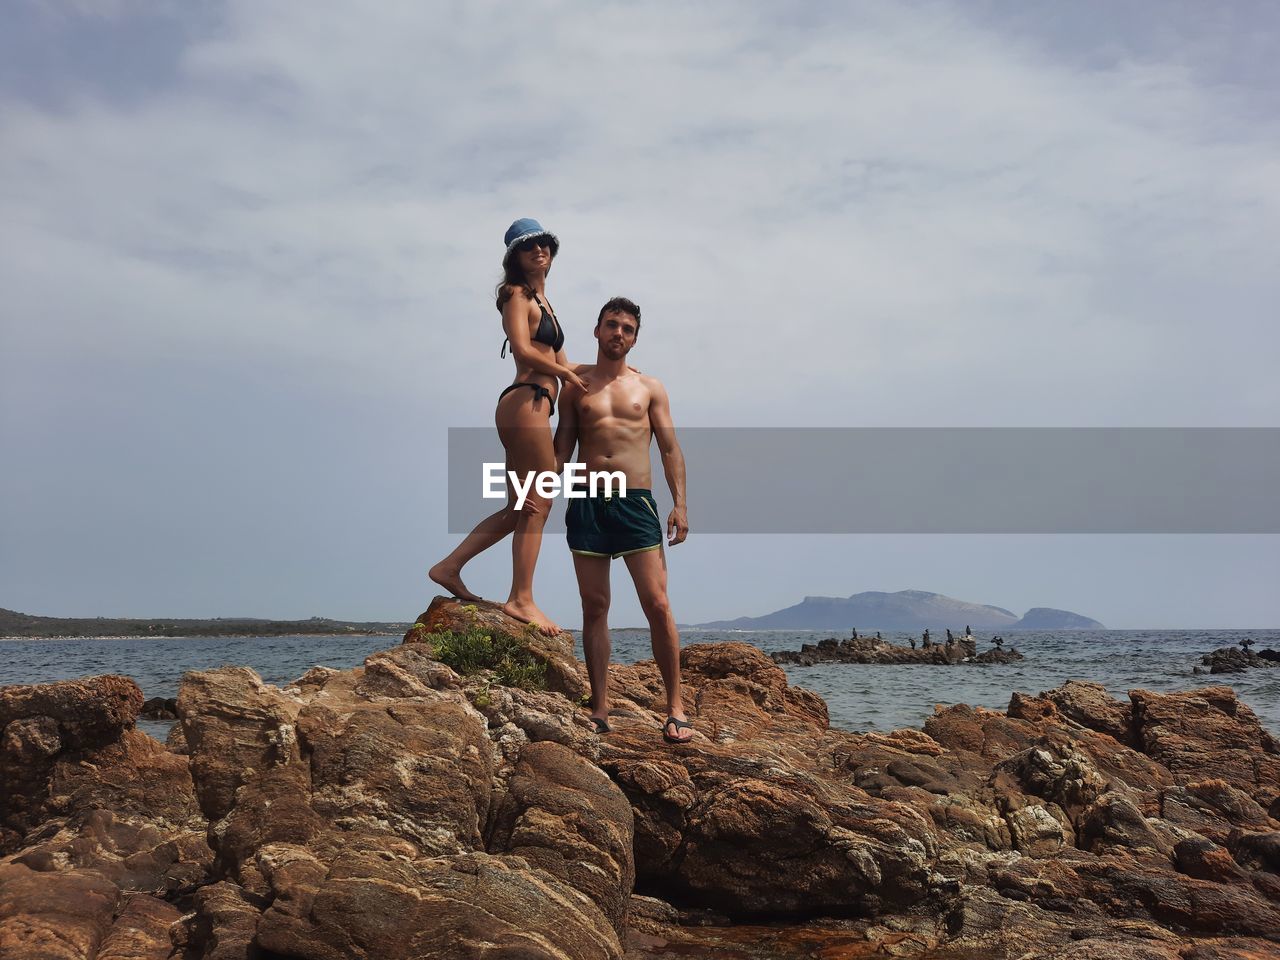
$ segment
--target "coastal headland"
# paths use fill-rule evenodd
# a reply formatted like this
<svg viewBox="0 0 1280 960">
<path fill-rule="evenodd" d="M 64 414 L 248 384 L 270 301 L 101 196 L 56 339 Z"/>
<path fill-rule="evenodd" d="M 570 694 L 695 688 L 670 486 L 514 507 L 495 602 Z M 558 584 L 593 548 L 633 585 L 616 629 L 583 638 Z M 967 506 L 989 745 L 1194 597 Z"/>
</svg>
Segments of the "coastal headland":
<svg viewBox="0 0 1280 960">
<path fill-rule="evenodd" d="M 340 621 L 314 616 L 304 620 L 274 620 L 254 618 L 164 619 L 91 617 L 87 618 L 46 617 L 0 609 L 0 637 L 13 638 L 150 637 L 328 635 L 395 635 L 406 629 L 407 623 L 363 622 Z"/>
<path fill-rule="evenodd" d="M 694 741 L 675 748 L 661 741 L 662 682 L 652 661 L 611 668 L 612 734 L 595 736 L 587 720 L 585 671 L 569 638 L 533 635 L 492 606 L 437 598 L 398 644 L 351 670 L 315 668 L 282 688 L 239 666 L 186 674 L 176 702 L 180 722 L 164 745 L 134 728 L 144 697 L 133 680 L 117 675 L 0 690 L 0 956 L 25 958 L 235 960 L 441 957 L 557 958 L 893 956 L 1138 960 L 1276 957 L 1280 945 L 1280 745 L 1229 686 L 1160 694 L 1136 689 L 1122 702 L 1086 680 L 1036 694 L 1014 692 L 1005 711 L 941 704 L 921 728 L 869 734 L 830 728 L 823 698 L 791 684 L 771 658 L 747 643 L 690 644 L 680 652 Z"/>
</svg>

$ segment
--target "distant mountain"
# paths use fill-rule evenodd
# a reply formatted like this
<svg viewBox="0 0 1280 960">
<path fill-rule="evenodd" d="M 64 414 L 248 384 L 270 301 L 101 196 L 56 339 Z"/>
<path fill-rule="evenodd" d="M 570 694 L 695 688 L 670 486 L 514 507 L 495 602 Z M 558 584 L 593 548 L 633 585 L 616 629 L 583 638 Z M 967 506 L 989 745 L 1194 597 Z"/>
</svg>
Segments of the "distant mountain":
<svg viewBox="0 0 1280 960">
<path fill-rule="evenodd" d="M 1105 629 L 1104 625 L 1093 619 L 1068 611 L 1044 607 L 1031 608 L 1012 629 L 1062 630 L 1071 629 Z"/>
<path fill-rule="evenodd" d="M 948 628 L 960 631 L 966 626 L 990 630 L 1103 628 L 1102 624 L 1077 614 L 1049 608 L 1035 608 L 1028 612 L 1029 621 L 1004 608 L 972 603 L 925 591 L 905 590 L 892 593 L 873 591 L 862 592 L 846 598 L 808 596 L 801 603 L 758 617 L 742 617 L 699 624 L 699 628 L 757 630 L 780 629 L 829 629 L 844 632 L 856 627 L 860 630 L 931 630 L 941 632 Z"/>
</svg>

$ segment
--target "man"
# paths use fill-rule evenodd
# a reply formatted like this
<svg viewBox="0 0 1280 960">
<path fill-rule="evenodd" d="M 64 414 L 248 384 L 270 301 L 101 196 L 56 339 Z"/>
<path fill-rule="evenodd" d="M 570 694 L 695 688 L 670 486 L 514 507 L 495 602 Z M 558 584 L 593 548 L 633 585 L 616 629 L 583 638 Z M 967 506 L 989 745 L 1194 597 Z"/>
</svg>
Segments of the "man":
<svg viewBox="0 0 1280 960">
<path fill-rule="evenodd" d="M 577 445 L 588 475 L 597 471 L 621 472 L 626 478 L 626 497 L 608 496 L 600 489 L 595 496 L 569 499 L 566 521 L 583 606 L 583 643 L 592 692 L 591 720 L 598 733 L 609 733 L 608 668 L 611 653 L 607 621 L 610 599 L 610 560 L 623 557 L 650 628 L 653 653 L 667 691 L 667 715 L 662 734 L 667 743 L 686 743 L 693 735 L 682 705 L 679 660 L 679 639 L 667 595 L 667 571 L 663 546 L 663 531 L 651 492 L 650 437 L 656 438 L 674 507 L 666 522 L 667 545 L 675 546 L 687 537 L 684 459 L 676 438 L 666 391 L 658 380 L 629 368 L 625 359 L 637 340 L 641 319 L 639 306 L 622 296 L 609 301 L 600 311 L 594 333 L 598 343 L 597 363 L 578 370 L 588 389 L 566 384 L 560 398 L 560 418 L 554 439 L 557 463 L 570 462 Z"/>
</svg>

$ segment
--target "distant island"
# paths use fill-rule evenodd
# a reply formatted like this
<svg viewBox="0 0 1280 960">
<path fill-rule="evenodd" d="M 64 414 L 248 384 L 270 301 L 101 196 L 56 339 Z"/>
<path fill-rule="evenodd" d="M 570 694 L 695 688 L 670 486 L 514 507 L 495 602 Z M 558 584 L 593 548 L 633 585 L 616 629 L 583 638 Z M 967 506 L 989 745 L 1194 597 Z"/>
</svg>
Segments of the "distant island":
<svg viewBox="0 0 1280 960">
<path fill-rule="evenodd" d="M 0 608 L 0 637 L 47 638 L 161 636 L 173 637 L 190 636 L 371 635 L 402 635 L 410 624 L 387 622 L 347 622 L 318 617 L 301 620 L 273 620 L 253 618 L 173 619 L 113 618 L 68 618 L 36 616 Z"/>
<path fill-rule="evenodd" d="M 779 629 L 882 630 L 942 631 L 949 627 L 959 630 L 969 625 L 976 629 L 1027 630 L 1105 629 L 1103 624 L 1091 618 L 1068 611 L 1046 607 L 1033 608 L 1020 618 L 1010 610 L 995 606 L 971 603 L 928 591 L 904 590 L 896 592 L 867 591 L 844 598 L 809 596 L 793 606 L 757 617 L 742 617 L 697 624 L 697 628 L 759 630 Z"/>
</svg>

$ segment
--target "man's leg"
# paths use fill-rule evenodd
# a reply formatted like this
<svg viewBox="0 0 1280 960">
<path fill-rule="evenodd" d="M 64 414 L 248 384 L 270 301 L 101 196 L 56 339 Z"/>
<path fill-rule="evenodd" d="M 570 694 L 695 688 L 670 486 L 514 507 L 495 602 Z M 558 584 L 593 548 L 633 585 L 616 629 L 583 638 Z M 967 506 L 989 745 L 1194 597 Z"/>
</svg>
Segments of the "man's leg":
<svg viewBox="0 0 1280 960">
<path fill-rule="evenodd" d="M 667 689 L 667 715 L 682 721 L 687 719 L 682 705 L 679 657 L 679 638 L 667 594 L 667 571 L 664 551 L 660 548 L 628 555 L 624 558 L 635 585 L 640 603 L 650 626 L 652 650 Z M 669 737 L 683 741 L 692 738 L 692 731 L 668 723 L 664 730 Z"/>
<path fill-rule="evenodd" d="M 581 597 L 583 614 L 583 645 L 592 693 L 591 716 L 607 722 L 608 714 L 608 669 L 611 651 L 607 620 L 610 603 L 610 558 L 574 554 L 573 559 Z"/>
</svg>

